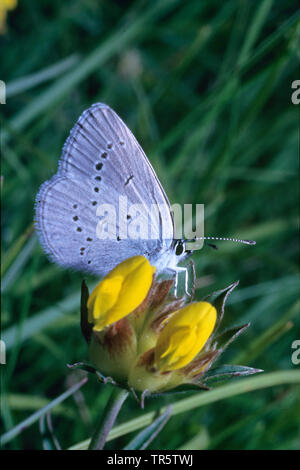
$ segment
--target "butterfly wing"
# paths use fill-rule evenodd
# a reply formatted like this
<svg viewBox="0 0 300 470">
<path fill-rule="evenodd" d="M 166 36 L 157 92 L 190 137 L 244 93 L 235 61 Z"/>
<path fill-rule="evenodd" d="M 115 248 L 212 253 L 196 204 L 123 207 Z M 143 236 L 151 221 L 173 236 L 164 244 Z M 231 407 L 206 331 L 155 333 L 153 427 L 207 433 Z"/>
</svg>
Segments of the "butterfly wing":
<svg viewBox="0 0 300 470">
<path fill-rule="evenodd" d="M 93 105 L 81 115 L 71 132 L 64 146 L 57 174 L 42 185 L 36 200 L 36 227 L 42 245 L 52 260 L 64 266 L 98 275 L 105 274 L 120 262 L 129 257 L 139 254 L 146 256 L 154 265 L 161 252 L 166 252 L 171 246 L 174 231 L 173 220 L 168 199 L 149 161 L 130 130 L 111 108 L 101 103 Z M 129 207 L 137 203 L 148 209 L 153 205 L 158 209 L 157 216 L 151 219 L 153 233 L 158 234 L 155 238 L 148 237 L 136 239 L 118 237 L 121 220 L 128 224 L 132 223 Z M 97 226 L 100 220 L 96 209 L 104 203 L 117 208 L 116 231 L 109 238 L 99 239 L 97 235 Z M 119 202 L 120 195 L 128 201 L 128 208 L 120 207 Z M 139 220 L 143 224 L 149 224 L 149 219 L 142 213 Z"/>
</svg>

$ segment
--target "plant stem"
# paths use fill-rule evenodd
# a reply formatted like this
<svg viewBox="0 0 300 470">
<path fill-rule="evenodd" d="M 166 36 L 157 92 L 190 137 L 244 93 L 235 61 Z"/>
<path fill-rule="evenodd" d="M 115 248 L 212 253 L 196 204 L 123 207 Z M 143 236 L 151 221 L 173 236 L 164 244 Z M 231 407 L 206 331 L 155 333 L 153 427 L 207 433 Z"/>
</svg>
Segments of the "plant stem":
<svg viewBox="0 0 300 470">
<path fill-rule="evenodd" d="M 118 388 L 114 388 L 111 396 L 103 415 L 98 422 L 96 429 L 93 435 L 89 446 L 89 450 L 102 450 L 105 444 L 108 435 L 113 426 L 119 412 L 121 408 L 129 393 L 128 391 Z"/>
</svg>

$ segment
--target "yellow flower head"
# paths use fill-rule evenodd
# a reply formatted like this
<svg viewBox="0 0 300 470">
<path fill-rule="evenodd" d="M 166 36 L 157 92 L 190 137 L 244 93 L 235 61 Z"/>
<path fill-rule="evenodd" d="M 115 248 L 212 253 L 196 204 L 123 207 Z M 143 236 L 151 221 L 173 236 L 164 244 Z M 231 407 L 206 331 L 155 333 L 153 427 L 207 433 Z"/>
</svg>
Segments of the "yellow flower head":
<svg viewBox="0 0 300 470">
<path fill-rule="evenodd" d="M 179 387 L 187 389 L 206 387 L 206 380 L 213 376 L 211 367 L 213 363 L 233 340 L 248 326 L 235 327 L 225 335 L 216 335 L 216 324 L 217 316 L 222 319 L 226 298 L 237 284 L 233 284 L 209 297 L 214 302 L 217 297 L 218 314 L 215 307 L 207 301 L 195 302 L 185 305 L 186 297 L 176 298 L 170 293 L 173 285 L 173 280 L 153 281 L 155 269 L 144 256 L 135 256 L 124 261 L 113 269 L 96 287 L 89 297 L 85 283 L 82 290 L 81 309 L 81 326 L 83 335 L 89 345 L 90 359 L 104 378 L 108 377 L 119 385 L 136 392 L 146 393 L 159 393 Z M 242 374 L 255 373 L 255 370 L 246 370 L 242 367 Z M 235 376 L 231 370 L 227 374 Z"/>
<path fill-rule="evenodd" d="M 155 269 L 144 256 L 135 256 L 124 261 L 117 266 L 108 274 L 103 279 L 96 287 L 88 299 L 88 322 L 94 324 L 94 330 L 99 331 L 121 319 L 136 309 L 143 301 L 146 297 L 150 289 L 153 280 L 153 276 Z"/>
<path fill-rule="evenodd" d="M 197 302 L 189 305 L 175 312 L 163 329 L 159 336 L 155 350 L 155 362 L 161 372 L 179 369 L 185 366 L 192 361 L 197 354 L 201 351 L 213 331 L 216 322 L 217 314 L 216 310 L 212 305 L 207 302 Z"/>
</svg>

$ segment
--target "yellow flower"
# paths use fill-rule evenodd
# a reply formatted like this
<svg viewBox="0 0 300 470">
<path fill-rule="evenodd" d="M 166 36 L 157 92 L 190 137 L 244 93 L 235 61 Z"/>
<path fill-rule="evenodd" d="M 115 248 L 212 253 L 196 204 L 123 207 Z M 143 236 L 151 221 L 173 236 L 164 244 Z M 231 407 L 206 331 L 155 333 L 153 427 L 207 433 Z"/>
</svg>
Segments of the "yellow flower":
<svg viewBox="0 0 300 470">
<path fill-rule="evenodd" d="M 216 326 L 217 315 L 221 320 L 224 312 L 224 305 L 228 295 L 237 284 L 233 284 L 225 289 L 216 292 L 208 298 L 213 298 L 213 303 L 218 297 L 218 311 L 209 301 L 195 302 L 185 305 L 186 297 L 174 298 L 171 292 L 174 281 L 170 279 L 160 281 L 154 278 L 155 269 L 144 256 L 136 256 L 126 260 L 117 266 L 103 279 L 89 296 L 85 283 L 82 288 L 81 307 L 81 326 L 83 335 L 89 345 L 89 354 L 92 362 L 104 378 L 110 378 L 118 385 L 142 394 L 163 392 L 181 387 L 187 390 L 198 388 L 207 388 L 205 381 L 213 376 L 211 367 L 214 362 L 232 341 L 248 326 L 235 327 L 224 335 L 216 335 Z M 225 375 L 234 376 L 232 371 L 225 371 Z M 255 373 L 254 369 L 245 373 Z"/>
<path fill-rule="evenodd" d="M 94 330 L 99 331 L 123 318 L 136 309 L 145 299 L 150 289 L 152 282 L 155 269 L 144 256 L 135 256 L 124 261 L 117 266 L 108 274 L 103 279 L 96 287 L 90 296 L 87 303 L 88 311 L 88 322 L 94 324 Z"/>
<path fill-rule="evenodd" d="M 155 362 L 160 371 L 164 372 L 179 369 L 189 364 L 202 349 L 213 331 L 216 322 L 217 314 L 216 310 L 212 305 L 206 302 L 193 303 L 174 313 L 159 335 L 155 349 Z"/>
<path fill-rule="evenodd" d="M 3 34 L 6 30 L 6 23 L 7 11 L 16 8 L 17 4 L 17 0 L 0 0 L 0 33 Z"/>
</svg>

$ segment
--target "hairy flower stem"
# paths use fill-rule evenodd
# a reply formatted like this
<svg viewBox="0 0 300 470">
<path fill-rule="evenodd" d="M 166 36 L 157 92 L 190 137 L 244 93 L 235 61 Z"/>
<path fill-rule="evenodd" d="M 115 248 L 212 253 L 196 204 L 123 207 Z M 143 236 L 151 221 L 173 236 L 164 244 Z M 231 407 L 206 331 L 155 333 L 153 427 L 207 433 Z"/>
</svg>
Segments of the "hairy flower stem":
<svg viewBox="0 0 300 470">
<path fill-rule="evenodd" d="M 113 426 L 119 412 L 121 408 L 129 393 L 128 391 L 118 388 L 114 388 L 111 396 L 104 412 L 97 424 L 96 429 L 93 435 L 89 446 L 89 450 L 102 450 L 105 444 L 108 435 Z"/>
</svg>

